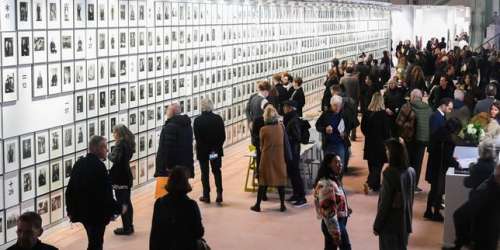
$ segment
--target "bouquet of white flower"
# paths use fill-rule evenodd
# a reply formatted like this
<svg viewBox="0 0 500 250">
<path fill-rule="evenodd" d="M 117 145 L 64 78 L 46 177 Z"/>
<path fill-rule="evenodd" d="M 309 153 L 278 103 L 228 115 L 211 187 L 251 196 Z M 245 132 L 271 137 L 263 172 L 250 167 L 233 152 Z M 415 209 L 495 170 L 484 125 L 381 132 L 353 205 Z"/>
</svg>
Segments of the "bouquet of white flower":
<svg viewBox="0 0 500 250">
<path fill-rule="evenodd" d="M 470 123 L 465 126 L 465 127 L 463 131 L 462 130 L 463 134 L 464 140 L 468 141 L 476 145 L 479 144 L 480 140 L 485 136 L 485 131 L 481 124 L 477 123 Z"/>
</svg>

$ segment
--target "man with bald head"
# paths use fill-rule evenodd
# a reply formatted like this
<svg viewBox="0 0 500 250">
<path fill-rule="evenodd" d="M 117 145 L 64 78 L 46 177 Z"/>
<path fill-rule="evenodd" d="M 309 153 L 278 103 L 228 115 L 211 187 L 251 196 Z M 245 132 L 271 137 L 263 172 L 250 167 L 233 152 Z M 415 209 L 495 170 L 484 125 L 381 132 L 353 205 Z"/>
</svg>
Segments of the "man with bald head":
<svg viewBox="0 0 500 250">
<path fill-rule="evenodd" d="M 167 107 L 165 115 L 167 119 L 162 129 L 156 158 L 156 166 L 155 177 L 157 177 L 157 198 L 162 197 L 160 190 L 164 190 L 164 186 L 171 170 L 178 165 L 186 168 L 188 172 L 188 176 L 192 178 L 194 177 L 193 146 L 193 133 L 191 125 L 191 119 L 186 115 L 181 115 L 181 106 L 177 103 L 173 103 Z"/>
</svg>

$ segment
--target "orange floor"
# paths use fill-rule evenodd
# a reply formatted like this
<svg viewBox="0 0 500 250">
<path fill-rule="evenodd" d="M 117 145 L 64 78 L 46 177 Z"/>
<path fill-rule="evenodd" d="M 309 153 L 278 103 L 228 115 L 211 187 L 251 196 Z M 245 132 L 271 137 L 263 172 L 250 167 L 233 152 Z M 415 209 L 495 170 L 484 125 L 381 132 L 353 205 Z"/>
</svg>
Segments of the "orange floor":
<svg viewBox="0 0 500 250">
<path fill-rule="evenodd" d="M 279 203 L 273 194 L 272 200 L 263 203 L 263 212 L 259 214 L 248 210 L 255 201 L 255 195 L 243 192 L 243 185 L 248 160 L 244 156 L 249 141 L 244 141 L 228 148 L 223 163 L 223 182 L 225 190 L 224 194 L 225 202 L 223 207 L 200 204 L 204 224 L 206 233 L 205 237 L 213 250 L 316 250 L 323 249 L 323 239 L 310 197 L 308 197 L 310 206 L 298 209 L 288 206 L 289 210 L 284 213 L 278 212 Z M 346 188 L 349 194 L 349 202 L 354 212 L 348 223 L 348 229 L 353 248 L 363 250 L 378 249 L 378 239 L 372 234 L 372 225 L 376 211 L 377 195 L 373 194 L 367 196 L 362 193 L 361 187 L 367 176 L 366 162 L 362 160 L 363 137 L 358 137 L 357 141 L 353 143 L 353 152 L 350 175 L 344 178 Z M 136 232 L 133 236 L 123 237 L 113 235 L 112 230 L 120 225 L 120 222 L 114 222 L 108 226 L 105 238 L 105 244 L 104 249 L 110 250 L 119 249 L 141 250 L 148 249 L 149 235 L 153 204 L 154 184 L 149 184 L 134 193 L 135 226 Z M 409 249 L 440 249 L 443 235 L 443 224 L 423 220 L 422 215 L 425 208 L 426 195 L 429 188 L 424 180 L 421 185 L 425 192 L 416 195 L 414 208 L 413 233 L 410 237 Z M 43 236 L 43 240 L 58 247 L 62 250 L 81 250 L 86 249 L 86 238 L 83 229 L 79 224 L 73 225 L 62 225 Z M 201 195 L 201 185 L 199 174 L 193 182 L 194 191 L 189 195 L 196 200 Z"/>
</svg>

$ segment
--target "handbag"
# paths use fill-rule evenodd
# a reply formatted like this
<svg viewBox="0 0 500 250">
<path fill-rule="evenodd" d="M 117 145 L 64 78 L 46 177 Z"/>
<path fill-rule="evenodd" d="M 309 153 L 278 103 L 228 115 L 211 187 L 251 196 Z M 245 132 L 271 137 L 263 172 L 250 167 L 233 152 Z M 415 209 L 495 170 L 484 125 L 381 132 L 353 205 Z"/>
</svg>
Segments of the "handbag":
<svg viewBox="0 0 500 250">
<path fill-rule="evenodd" d="M 210 246 L 207 243 L 205 239 L 201 238 L 202 239 L 197 240 L 197 250 L 211 250 Z"/>
</svg>

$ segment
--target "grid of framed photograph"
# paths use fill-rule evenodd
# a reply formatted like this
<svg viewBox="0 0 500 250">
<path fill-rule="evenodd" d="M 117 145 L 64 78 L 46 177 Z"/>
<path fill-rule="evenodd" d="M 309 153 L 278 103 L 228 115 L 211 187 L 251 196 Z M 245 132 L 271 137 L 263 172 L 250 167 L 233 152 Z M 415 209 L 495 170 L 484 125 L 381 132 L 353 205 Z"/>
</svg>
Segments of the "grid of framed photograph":
<svg viewBox="0 0 500 250">
<path fill-rule="evenodd" d="M 318 105 L 323 91 L 323 83 L 333 57 L 351 61 L 363 52 L 380 58 L 390 43 L 390 7 L 384 3 L 308 2 L 291 1 L 277 3 L 265 2 L 184 2 L 161 0 L 5 0 L 0 2 L 0 105 L 4 106 L 62 97 L 71 98 L 72 121 L 30 132 L 23 131 L 0 140 L 0 244 L 15 239 L 15 218 L 23 211 L 34 210 L 42 216 L 45 227 L 64 219 L 64 189 L 70 178 L 73 164 L 86 153 L 88 139 L 95 134 L 109 138 L 109 147 L 113 147 L 112 128 L 119 123 L 126 124 L 136 136 L 137 148 L 131 162 L 135 187 L 153 179 L 156 152 L 166 107 L 174 102 L 179 102 L 182 112 L 193 118 L 200 114 L 200 101 L 207 97 L 213 101 L 216 113 L 222 116 L 226 125 L 226 146 L 246 138 L 249 134 L 244 112 L 248 98 L 256 92 L 255 81 L 269 78 L 275 73 L 285 71 L 303 78 L 307 109 Z M 24 96 L 25 88 L 29 90 L 29 101 Z M 0 125 L 11 122 L 4 119 Z"/>
</svg>

